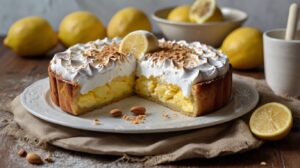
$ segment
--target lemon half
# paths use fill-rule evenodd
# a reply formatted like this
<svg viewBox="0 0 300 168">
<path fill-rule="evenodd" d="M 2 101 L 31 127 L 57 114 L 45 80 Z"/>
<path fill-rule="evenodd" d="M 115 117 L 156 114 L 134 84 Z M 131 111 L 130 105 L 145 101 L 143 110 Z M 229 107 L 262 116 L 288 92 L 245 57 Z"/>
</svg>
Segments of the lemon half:
<svg viewBox="0 0 300 168">
<path fill-rule="evenodd" d="M 224 19 L 223 15 L 220 9 L 219 9 L 215 0 L 196 0 L 192 5 L 190 10 L 189 17 L 192 22 L 200 23 L 213 22 L 223 21 Z"/>
<path fill-rule="evenodd" d="M 141 30 L 137 31 L 135 31 L 130 33 L 126 36 L 124 38 L 121 42 L 119 50 L 119 52 L 127 54 L 129 53 L 133 54 L 136 58 L 137 59 L 139 59 L 142 54 L 156 50 L 158 47 L 158 41 L 154 34 L 151 33 L 147 31 Z"/>
<path fill-rule="evenodd" d="M 284 138 L 289 132 L 292 127 L 292 114 L 289 108 L 284 105 L 283 105 L 279 103 L 273 102 L 264 105 L 255 110 L 250 119 L 250 128 L 253 134 L 262 139 L 267 140 L 278 140 Z"/>
</svg>

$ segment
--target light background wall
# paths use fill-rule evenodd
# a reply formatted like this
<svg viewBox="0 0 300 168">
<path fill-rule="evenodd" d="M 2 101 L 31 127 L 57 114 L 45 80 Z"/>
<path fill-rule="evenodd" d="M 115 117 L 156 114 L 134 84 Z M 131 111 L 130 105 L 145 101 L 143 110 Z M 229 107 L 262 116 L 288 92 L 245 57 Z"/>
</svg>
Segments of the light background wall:
<svg viewBox="0 0 300 168">
<path fill-rule="evenodd" d="M 59 23 L 64 16 L 73 11 L 80 10 L 87 10 L 94 13 L 107 25 L 112 15 L 120 9 L 127 6 L 134 6 L 139 8 L 146 12 L 149 15 L 157 9 L 165 7 L 189 3 L 193 3 L 193 0 L 0 0 L 0 34 L 5 35 L 9 27 L 13 22 L 25 16 L 36 15 L 41 16 L 49 20 L 53 27 L 57 30 Z M 245 25 L 257 27 L 263 30 L 285 27 L 289 4 L 293 2 L 300 4 L 300 0 L 218 0 L 220 6 L 234 7 L 248 12 L 249 18 Z M 159 30 L 157 28 L 153 23 L 155 32 Z"/>
</svg>

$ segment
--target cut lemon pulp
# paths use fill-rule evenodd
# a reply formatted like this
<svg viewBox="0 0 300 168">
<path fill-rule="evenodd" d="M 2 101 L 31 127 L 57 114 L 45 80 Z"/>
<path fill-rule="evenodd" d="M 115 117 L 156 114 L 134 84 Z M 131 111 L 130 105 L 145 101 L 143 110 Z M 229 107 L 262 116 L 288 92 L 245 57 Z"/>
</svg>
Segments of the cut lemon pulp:
<svg viewBox="0 0 300 168">
<path fill-rule="evenodd" d="M 284 138 L 289 132 L 292 127 L 292 115 L 290 109 L 282 104 L 273 102 L 274 103 L 269 103 L 262 106 L 255 110 L 250 119 L 250 128 L 253 134 L 262 139 L 267 140 L 278 140 Z"/>
<path fill-rule="evenodd" d="M 198 23 L 213 22 L 223 21 L 224 19 L 221 10 L 218 8 L 215 0 L 196 0 L 191 7 L 189 15 L 191 21 L 194 22 Z"/>
<path fill-rule="evenodd" d="M 127 54 L 130 53 L 132 53 L 138 60 L 142 54 L 156 50 L 158 47 L 158 41 L 156 37 L 151 33 L 147 31 L 142 30 L 138 30 L 130 33 L 126 36 L 124 38 L 121 42 L 119 50 L 119 52 Z"/>
</svg>

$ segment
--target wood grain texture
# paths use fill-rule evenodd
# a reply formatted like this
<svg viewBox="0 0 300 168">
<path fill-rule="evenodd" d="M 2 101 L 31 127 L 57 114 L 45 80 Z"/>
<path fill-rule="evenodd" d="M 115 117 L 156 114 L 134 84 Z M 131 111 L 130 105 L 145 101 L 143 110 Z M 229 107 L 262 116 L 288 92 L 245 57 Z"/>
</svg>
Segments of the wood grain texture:
<svg viewBox="0 0 300 168">
<path fill-rule="evenodd" d="M 160 167 L 231 167 L 244 167 L 248 168 L 263 167 L 289 167 L 287 168 L 299 167 L 300 163 L 300 128 L 294 128 L 289 136 L 283 140 L 275 142 L 268 142 L 258 149 L 244 153 L 210 159 L 196 159 L 186 160 L 165 165 L 157 166 Z M 64 49 L 60 46 L 59 46 L 49 54 L 39 59 L 29 58 L 25 59 L 17 56 L 8 49 L 2 46 L 2 42 L 3 38 L 0 38 L 0 69 L 1 67 L 0 76 L 0 130 L 4 128 L 7 122 L 11 120 L 13 116 L 8 112 L 10 101 L 32 82 L 42 78 L 47 77 L 47 69 L 49 61 L 55 52 Z M 94 155 L 78 152 L 64 150 L 50 145 L 46 150 L 36 147 L 21 140 L 17 140 L 10 136 L 0 136 L 0 168 L 23 168 L 32 167 L 25 159 L 18 156 L 17 152 L 21 147 L 29 151 L 38 151 L 44 158 L 49 152 L 53 154 L 55 162 L 53 163 L 46 163 L 40 167 L 131 167 L 142 167 L 142 163 L 114 162 L 118 157 L 108 156 Z M 252 71 L 235 71 L 235 73 L 255 77 L 260 79 L 264 78 L 263 69 L 260 68 Z M 262 161 L 268 164 L 265 166 L 259 165 Z"/>
</svg>

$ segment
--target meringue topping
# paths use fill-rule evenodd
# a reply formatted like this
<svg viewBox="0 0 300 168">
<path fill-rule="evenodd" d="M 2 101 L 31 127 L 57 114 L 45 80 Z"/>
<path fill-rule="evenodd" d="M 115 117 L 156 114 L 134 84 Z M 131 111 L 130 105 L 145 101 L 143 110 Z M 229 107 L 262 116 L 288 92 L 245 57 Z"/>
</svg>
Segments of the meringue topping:
<svg viewBox="0 0 300 168">
<path fill-rule="evenodd" d="M 190 66 L 190 64 L 195 64 L 196 59 L 193 59 L 196 53 L 193 49 L 187 47 L 187 46 L 176 44 L 178 43 L 166 42 L 161 40 L 161 41 L 159 44 L 159 49 L 153 52 L 145 54 L 145 58 L 147 59 L 151 59 L 155 62 L 161 61 L 172 60 L 175 65 L 181 68 Z"/>
<path fill-rule="evenodd" d="M 138 61 L 134 57 L 132 54 L 123 54 L 118 52 L 118 49 L 121 39 L 115 38 L 111 40 L 107 39 L 98 40 L 84 44 L 75 45 L 63 52 L 55 54 L 55 55 L 50 64 L 51 70 L 64 79 L 68 81 L 72 81 L 78 83 L 81 87 L 80 93 L 84 94 L 85 93 L 109 82 L 113 79 L 120 76 L 129 76 L 136 72 L 136 76 L 155 77 L 159 77 L 164 82 L 171 83 L 181 87 L 182 91 L 185 96 L 190 96 L 192 86 L 196 83 L 210 80 L 223 75 L 229 70 L 229 62 L 227 57 L 221 52 L 207 45 L 196 42 L 188 43 L 185 41 L 167 41 L 163 39 L 159 39 L 159 49 L 153 52 L 142 55 Z"/>
<path fill-rule="evenodd" d="M 107 39 L 98 40 L 84 44 L 78 44 L 69 48 L 65 51 L 60 53 L 55 54 L 55 55 L 50 63 L 50 67 L 52 71 L 63 78 L 64 80 L 76 82 L 81 86 L 80 91 L 83 94 L 100 86 L 110 82 L 113 79 L 120 76 L 127 76 L 132 75 L 135 71 L 136 65 L 136 61 L 133 55 L 125 55 L 118 52 L 118 47 L 121 39 L 115 38 L 111 40 Z"/>
</svg>

